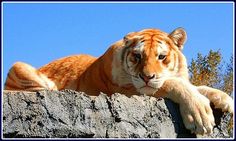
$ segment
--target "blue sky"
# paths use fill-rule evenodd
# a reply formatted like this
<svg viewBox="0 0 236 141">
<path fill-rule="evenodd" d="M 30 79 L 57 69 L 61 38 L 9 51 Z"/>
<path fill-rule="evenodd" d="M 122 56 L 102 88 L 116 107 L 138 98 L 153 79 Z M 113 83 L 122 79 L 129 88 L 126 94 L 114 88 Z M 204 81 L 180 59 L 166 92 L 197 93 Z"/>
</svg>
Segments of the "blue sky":
<svg viewBox="0 0 236 141">
<path fill-rule="evenodd" d="M 188 38 L 183 51 L 189 62 L 196 57 L 198 52 L 206 55 L 210 49 L 215 50 L 220 49 L 223 57 L 224 61 L 228 62 L 230 57 L 233 52 L 233 3 L 109 3 L 28 3 L 3 3 L 3 44 L 2 48 L 3 52 L 3 81 L 5 81 L 8 71 L 15 61 L 23 61 L 37 68 L 46 64 L 56 59 L 66 56 L 76 54 L 89 54 L 97 57 L 103 54 L 111 44 L 120 39 L 126 34 L 132 31 L 138 31 L 147 28 L 157 28 L 169 33 L 177 27 L 182 27 L 186 29 Z"/>
</svg>

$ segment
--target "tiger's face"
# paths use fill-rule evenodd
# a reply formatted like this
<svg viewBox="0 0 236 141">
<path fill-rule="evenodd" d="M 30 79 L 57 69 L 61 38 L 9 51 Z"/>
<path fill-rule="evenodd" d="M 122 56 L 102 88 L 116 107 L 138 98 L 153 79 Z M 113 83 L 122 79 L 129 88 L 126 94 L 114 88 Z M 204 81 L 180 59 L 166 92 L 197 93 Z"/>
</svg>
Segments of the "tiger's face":
<svg viewBox="0 0 236 141">
<path fill-rule="evenodd" d="M 148 29 L 137 32 L 132 32 L 125 36 L 123 40 L 124 44 L 124 47 L 122 55 L 122 64 L 125 72 L 131 78 L 133 85 L 139 93 L 144 94 L 151 95 L 155 93 L 163 84 L 166 78 L 178 75 L 179 70 L 180 72 L 181 61 L 179 61 L 180 57 L 183 57 L 181 50 L 186 39 L 186 33 L 182 28 L 178 28 L 169 34 L 156 29 Z"/>
</svg>

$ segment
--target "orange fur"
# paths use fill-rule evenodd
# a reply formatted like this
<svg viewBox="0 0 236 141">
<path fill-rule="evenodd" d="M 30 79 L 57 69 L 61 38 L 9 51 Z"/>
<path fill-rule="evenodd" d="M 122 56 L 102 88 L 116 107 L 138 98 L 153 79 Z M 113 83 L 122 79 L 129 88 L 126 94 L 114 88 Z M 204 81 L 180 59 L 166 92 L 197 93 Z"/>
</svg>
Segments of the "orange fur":
<svg viewBox="0 0 236 141">
<path fill-rule="evenodd" d="M 228 95 L 221 91 L 205 86 L 194 86 L 189 82 L 186 58 L 181 51 L 187 38 L 186 33 L 181 27 L 168 34 L 156 29 L 147 29 L 137 32 L 132 32 L 128 34 L 122 39 L 113 44 L 101 57 L 97 58 L 87 55 L 80 55 L 70 56 L 56 60 L 38 69 L 38 70 L 27 64 L 20 62 L 15 63 L 9 72 L 5 85 L 5 89 L 10 90 L 25 90 L 34 91 L 46 89 L 55 90 L 70 89 L 78 91 L 83 91 L 90 95 L 99 95 L 100 91 L 110 95 L 117 92 L 122 93 L 128 96 L 135 95 L 145 94 L 157 97 L 165 97 L 169 98 L 175 102 L 180 104 L 180 110 L 186 127 L 192 131 L 199 134 L 207 133 L 211 133 L 214 123 L 214 118 L 209 103 L 210 101 L 214 103 L 216 107 L 220 108 L 225 111 L 233 112 L 233 101 Z"/>
</svg>

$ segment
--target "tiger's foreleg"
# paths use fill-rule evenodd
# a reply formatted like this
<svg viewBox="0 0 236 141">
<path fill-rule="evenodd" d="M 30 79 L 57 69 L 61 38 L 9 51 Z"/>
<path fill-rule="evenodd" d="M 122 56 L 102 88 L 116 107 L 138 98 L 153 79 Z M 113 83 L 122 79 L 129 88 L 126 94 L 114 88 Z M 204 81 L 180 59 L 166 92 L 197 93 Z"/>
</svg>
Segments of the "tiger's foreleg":
<svg viewBox="0 0 236 141">
<path fill-rule="evenodd" d="M 162 86 L 155 95 L 157 98 L 161 93 L 164 94 L 162 93 L 166 94 L 161 96 L 166 97 L 179 104 L 180 110 L 181 115 L 186 128 L 197 134 L 207 134 L 211 133 L 215 124 L 212 110 L 210 106 L 210 102 L 208 98 L 201 94 L 199 92 L 195 86 L 194 86 L 189 82 L 184 79 L 175 77 L 173 78 L 166 79 Z"/>
<path fill-rule="evenodd" d="M 10 70 L 9 69 L 8 75 L 6 80 L 4 89 L 7 90 L 18 90 L 33 91 L 37 91 L 46 89 L 57 90 L 57 88 L 54 82 L 48 79 L 46 76 L 39 72 L 33 67 L 25 63 L 21 62 L 18 62 L 14 64 Z"/>
</svg>

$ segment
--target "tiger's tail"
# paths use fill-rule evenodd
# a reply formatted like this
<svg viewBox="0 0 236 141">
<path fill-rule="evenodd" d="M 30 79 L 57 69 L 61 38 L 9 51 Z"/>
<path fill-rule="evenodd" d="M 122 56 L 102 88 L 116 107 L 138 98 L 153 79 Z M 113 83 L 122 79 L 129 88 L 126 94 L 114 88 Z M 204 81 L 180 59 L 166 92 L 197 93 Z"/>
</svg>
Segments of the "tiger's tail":
<svg viewBox="0 0 236 141">
<path fill-rule="evenodd" d="M 57 88 L 54 82 L 49 79 L 44 75 L 38 71 L 33 67 L 25 63 L 21 62 L 16 62 L 11 68 L 8 73 L 4 88 L 6 90 L 20 90 L 33 91 L 37 91 L 46 89 L 57 90 Z"/>
</svg>

